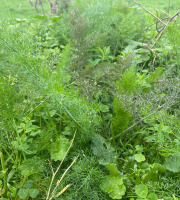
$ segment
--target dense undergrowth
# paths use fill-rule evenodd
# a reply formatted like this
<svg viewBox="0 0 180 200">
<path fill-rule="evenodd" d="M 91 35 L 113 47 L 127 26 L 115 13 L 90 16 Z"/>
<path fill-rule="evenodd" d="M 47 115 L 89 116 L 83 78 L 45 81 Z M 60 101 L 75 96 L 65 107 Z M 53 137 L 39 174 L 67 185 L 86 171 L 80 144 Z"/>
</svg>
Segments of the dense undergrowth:
<svg viewBox="0 0 180 200">
<path fill-rule="evenodd" d="M 173 200 L 180 198 L 179 174 L 180 170 L 180 119 L 179 103 L 180 97 L 179 59 L 180 51 L 180 40 L 179 17 L 172 21 L 156 44 L 152 49 L 146 47 L 155 42 L 156 29 L 153 25 L 147 29 L 150 24 L 155 23 L 154 18 L 136 6 L 130 7 L 126 1 L 112 0 L 76 0 L 66 5 L 60 4 L 60 15 L 44 16 L 36 15 L 30 20 L 12 20 L 1 21 L 0 44 L 0 155 L 1 162 L 0 181 L 0 199 L 52 199 L 75 200 L 145 199 L 152 200 L 162 199 Z"/>
</svg>

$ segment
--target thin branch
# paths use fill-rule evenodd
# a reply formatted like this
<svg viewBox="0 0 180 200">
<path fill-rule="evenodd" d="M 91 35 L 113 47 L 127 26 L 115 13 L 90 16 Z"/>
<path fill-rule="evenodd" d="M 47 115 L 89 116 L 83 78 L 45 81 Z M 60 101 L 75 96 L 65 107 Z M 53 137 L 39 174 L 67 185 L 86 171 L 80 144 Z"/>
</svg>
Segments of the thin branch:
<svg viewBox="0 0 180 200">
<path fill-rule="evenodd" d="M 55 192 L 57 188 L 63 179 L 66 174 L 72 166 L 76 161 L 78 158 L 79 157 L 75 157 L 75 159 L 73 161 L 65 171 L 61 177 L 60 180 L 58 180 L 56 185 L 54 189 L 51 194 L 51 197 L 48 199 L 50 200 L 55 196 L 53 195 Z"/>
<path fill-rule="evenodd" d="M 71 185 L 70 184 L 66 186 L 55 196 L 57 198 L 58 197 L 68 189 Z"/>
<path fill-rule="evenodd" d="M 170 17 L 171 17 L 168 13 L 160 9 L 158 9 L 154 8 L 155 11 L 159 11 L 165 14 Z"/>
<path fill-rule="evenodd" d="M 160 21 L 155 21 L 157 22 L 153 23 L 147 27 L 144 31 L 147 31 L 151 26 L 155 25 Z M 169 18 L 170 17 L 166 17 L 162 19 L 160 20 L 168 20 Z"/>
<path fill-rule="evenodd" d="M 149 47 L 145 44 L 143 43 L 142 45 L 149 50 L 154 54 L 156 54 L 154 55 L 158 57 L 161 58 L 153 49 Z"/>
<path fill-rule="evenodd" d="M 163 33 L 167 27 L 169 23 L 179 15 L 179 12 L 174 15 L 174 16 L 170 18 L 164 27 L 163 26 L 159 34 L 157 39 L 156 40 L 156 41 L 151 48 L 153 48 L 161 37 Z"/>
<path fill-rule="evenodd" d="M 49 198 L 51 190 L 52 185 L 55 177 L 59 170 L 67 155 L 72 146 L 73 143 L 76 135 L 76 130 L 73 137 L 73 138 L 70 145 L 63 158 L 61 162 L 56 170 L 52 175 L 51 181 L 50 184 L 47 195 L 46 200 L 49 200 Z"/>
<path fill-rule="evenodd" d="M 137 1 L 133 0 L 132 1 L 134 2 L 144 9 L 145 11 L 154 17 L 160 22 L 164 25 L 166 25 L 162 20 L 155 15 L 149 11 L 139 3 Z"/>
</svg>

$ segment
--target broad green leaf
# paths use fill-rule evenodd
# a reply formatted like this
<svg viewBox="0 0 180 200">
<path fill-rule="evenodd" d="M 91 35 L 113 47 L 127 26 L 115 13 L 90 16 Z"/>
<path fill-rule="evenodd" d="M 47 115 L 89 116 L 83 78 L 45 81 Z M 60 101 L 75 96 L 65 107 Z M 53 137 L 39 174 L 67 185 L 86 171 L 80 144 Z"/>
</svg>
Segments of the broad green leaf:
<svg viewBox="0 0 180 200">
<path fill-rule="evenodd" d="M 141 184 L 137 186 L 136 185 L 135 192 L 140 198 L 146 198 L 148 193 L 148 188 L 145 184 Z"/>
<path fill-rule="evenodd" d="M 27 180 L 24 185 L 23 187 L 27 189 L 30 189 L 33 185 L 33 181 L 31 180 Z"/>
<path fill-rule="evenodd" d="M 147 200 L 158 200 L 158 196 L 154 193 L 150 193 L 147 197 Z"/>
<path fill-rule="evenodd" d="M 99 135 L 94 135 L 92 141 L 92 143 L 91 148 L 93 152 L 99 159 L 99 163 L 103 165 L 109 163 L 115 163 L 116 159 L 116 156 L 114 148 L 101 136 Z"/>
<path fill-rule="evenodd" d="M 165 159 L 165 165 L 169 171 L 176 172 L 174 173 L 180 172 L 180 153 L 175 153 L 177 154 L 173 154 Z"/>
<path fill-rule="evenodd" d="M 164 69 L 165 68 L 160 67 L 156 68 L 156 69 L 151 75 L 149 79 L 150 83 L 151 82 L 157 81 L 162 74 Z"/>
<path fill-rule="evenodd" d="M 62 137 L 62 138 L 57 139 L 54 143 L 51 144 L 50 149 L 51 159 L 55 161 L 59 161 L 57 160 L 61 161 L 64 157 L 70 145 L 70 141 L 67 139 Z"/>
<path fill-rule="evenodd" d="M 116 174 L 120 175 L 120 173 L 117 168 L 115 164 L 108 164 L 110 163 L 104 165 L 109 169 L 109 170 L 112 174 Z"/>
<path fill-rule="evenodd" d="M 137 162 L 141 162 L 145 161 L 145 156 L 142 154 L 135 154 L 134 157 Z"/>
<path fill-rule="evenodd" d="M 47 19 L 47 16 L 37 15 L 36 14 L 33 18 L 40 20 L 44 20 Z"/>
<path fill-rule="evenodd" d="M 101 105 L 100 108 L 101 112 L 108 112 L 109 111 L 109 107 L 106 105 Z"/>
<path fill-rule="evenodd" d="M 137 152 L 140 153 L 144 152 L 143 151 L 143 146 L 141 145 L 136 145 L 136 147 L 135 147 Z"/>
<path fill-rule="evenodd" d="M 30 154 L 33 152 L 29 151 L 29 147 L 30 147 L 27 143 L 21 144 L 23 143 L 19 140 L 20 141 L 13 141 L 11 142 L 13 147 L 19 151 L 25 152 L 26 154 Z"/>
<path fill-rule="evenodd" d="M 61 15 L 59 16 L 55 16 L 48 18 L 51 20 L 55 22 L 59 21 L 60 20 L 62 16 Z"/>
<path fill-rule="evenodd" d="M 44 161 L 39 159 L 38 157 L 34 156 L 33 158 L 29 159 L 23 161 L 21 167 L 20 165 L 19 169 L 21 173 L 21 175 L 25 176 L 32 175 L 42 172 L 43 172 L 45 167 L 44 168 L 45 164 Z"/>
<path fill-rule="evenodd" d="M 109 175 L 104 178 L 101 182 L 100 187 L 104 192 L 107 192 L 112 199 L 120 199 L 125 195 L 126 189 L 126 188 L 123 183 L 123 179 L 119 176 L 121 175 L 111 174 L 113 175 Z"/>
<path fill-rule="evenodd" d="M 20 199 L 26 199 L 28 197 L 29 191 L 28 189 L 22 188 L 18 191 L 18 195 Z"/>
<path fill-rule="evenodd" d="M 38 196 L 39 192 L 39 190 L 34 188 L 30 189 L 29 190 L 29 194 L 31 198 L 36 198 Z"/>
<path fill-rule="evenodd" d="M 161 156 L 166 157 L 170 156 L 170 153 L 161 153 Z"/>
</svg>

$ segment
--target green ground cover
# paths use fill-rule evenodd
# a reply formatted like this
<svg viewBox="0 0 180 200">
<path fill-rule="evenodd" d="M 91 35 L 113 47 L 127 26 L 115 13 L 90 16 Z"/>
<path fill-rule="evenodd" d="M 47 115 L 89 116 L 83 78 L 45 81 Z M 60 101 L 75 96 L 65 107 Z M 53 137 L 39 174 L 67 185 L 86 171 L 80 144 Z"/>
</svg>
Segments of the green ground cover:
<svg viewBox="0 0 180 200">
<path fill-rule="evenodd" d="M 49 200 L 53 199 L 62 200 L 110 200 L 114 199 L 143 200 L 180 200 L 180 110 L 180 31 L 179 26 L 180 20 L 178 16 L 167 24 L 163 24 L 133 3 L 129 3 L 125 0 L 77 0 L 73 1 L 59 1 L 59 14 L 51 15 L 49 10 L 49 4 L 44 5 L 48 15 L 37 14 L 27 1 L 2 1 L 2 15 L 0 37 L 0 200 L 27 200 L 38 199 Z M 141 4 L 152 11 L 151 6 L 168 11 L 169 1 L 146 1 L 140 0 Z M 175 14 L 178 10 L 178 1 L 171 1 L 170 13 Z M 159 11 L 159 18 L 168 17 Z M 170 17 L 162 21 L 167 23 Z M 13 20 L 17 18 L 29 20 Z"/>
<path fill-rule="evenodd" d="M 11 18 L 9 19 L 14 19 L 18 18 L 25 19 L 32 17 L 32 16 L 37 14 L 37 12 L 30 4 L 28 0 L 3 0 L 1 1 L 0 10 L 0 18 L 6 20 L 4 19 Z M 43 1 L 43 4 L 46 12 L 48 13 L 50 9 L 49 8 L 49 3 L 47 1 Z M 41 12 L 40 6 L 38 6 L 40 14 Z"/>
</svg>

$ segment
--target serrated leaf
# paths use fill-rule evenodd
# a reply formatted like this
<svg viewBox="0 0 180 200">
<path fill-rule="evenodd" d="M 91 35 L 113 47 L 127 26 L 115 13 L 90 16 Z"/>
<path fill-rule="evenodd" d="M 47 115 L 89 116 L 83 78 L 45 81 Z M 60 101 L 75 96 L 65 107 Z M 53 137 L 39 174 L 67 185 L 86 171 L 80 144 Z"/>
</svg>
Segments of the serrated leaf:
<svg viewBox="0 0 180 200">
<path fill-rule="evenodd" d="M 145 161 L 145 156 L 142 154 L 135 154 L 134 157 L 137 162 L 141 162 Z"/>
<path fill-rule="evenodd" d="M 111 198 L 116 199 L 120 199 L 125 195 L 126 189 L 126 188 L 123 183 L 123 179 L 119 175 L 111 174 L 113 175 L 109 175 L 104 178 L 101 182 L 100 187 L 103 191 L 108 193 Z"/>
<path fill-rule="evenodd" d="M 102 136 L 98 135 L 94 135 L 92 141 L 92 143 L 91 148 L 93 152 L 99 159 L 99 163 L 103 165 L 107 164 L 108 163 L 115 163 L 116 159 L 116 156 L 114 148 L 112 147 L 111 146 Z"/>
<path fill-rule="evenodd" d="M 154 193 L 150 193 L 147 197 L 147 200 L 158 200 L 158 196 Z"/>
<path fill-rule="evenodd" d="M 51 159 L 55 161 L 59 161 L 57 160 L 61 161 L 64 157 L 70 145 L 70 141 L 68 139 L 64 138 L 60 138 L 58 139 L 53 143 L 51 145 L 50 149 Z"/>
<path fill-rule="evenodd" d="M 18 191 L 18 195 L 20 199 L 26 199 L 28 197 L 29 191 L 28 189 L 22 188 Z"/>
<path fill-rule="evenodd" d="M 174 173 L 180 172 L 180 153 L 175 153 L 177 154 L 173 154 L 165 159 L 165 165 L 169 171 L 176 172 Z"/>
<path fill-rule="evenodd" d="M 30 189 L 29 190 L 29 196 L 32 198 L 36 198 L 38 196 L 39 192 L 39 190 L 34 188 Z"/>
<path fill-rule="evenodd" d="M 146 198 L 148 193 L 148 188 L 145 184 L 141 184 L 137 186 L 136 185 L 135 192 L 140 198 Z"/>
</svg>

